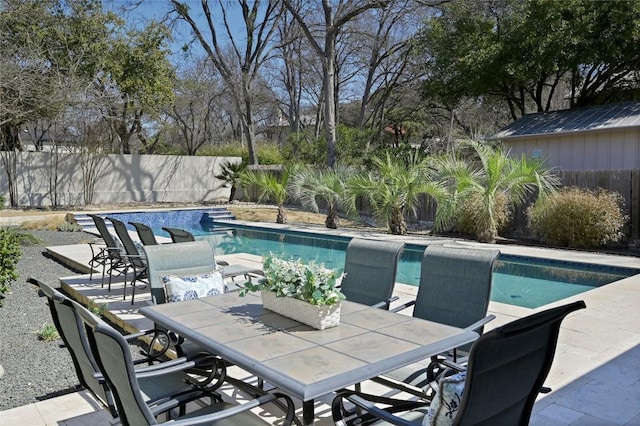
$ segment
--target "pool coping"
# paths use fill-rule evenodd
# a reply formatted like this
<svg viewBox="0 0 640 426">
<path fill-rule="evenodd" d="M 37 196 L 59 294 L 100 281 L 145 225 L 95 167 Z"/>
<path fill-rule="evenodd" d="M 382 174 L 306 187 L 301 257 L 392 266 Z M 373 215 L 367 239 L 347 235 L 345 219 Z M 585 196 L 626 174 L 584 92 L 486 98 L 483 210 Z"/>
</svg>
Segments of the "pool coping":
<svg viewBox="0 0 640 426">
<path fill-rule="evenodd" d="M 311 225 L 294 225 L 234 220 L 218 220 L 214 223 L 229 225 L 239 224 L 250 227 L 269 229 L 276 229 L 297 232 L 303 232 L 327 235 L 329 232 L 333 235 L 344 237 L 368 237 L 383 238 L 396 241 L 409 242 L 416 245 L 423 245 L 443 243 L 488 249 L 497 249 L 503 253 L 523 257 L 531 257 L 555 260 L 565 260 L 570 262 L 594 264 L 636 269 L 640 270 L 640 256 L 627 256 L 593 252 L 586 252 L 577 250 L 526 246 L 520 246 L 513 244 L 499 244 L 483 243 L 452 237 L 446 237 L 410 234 L 406 235 L 396 235 L 366 230 L 344 229 L 334 230 Z"/>
</svg>

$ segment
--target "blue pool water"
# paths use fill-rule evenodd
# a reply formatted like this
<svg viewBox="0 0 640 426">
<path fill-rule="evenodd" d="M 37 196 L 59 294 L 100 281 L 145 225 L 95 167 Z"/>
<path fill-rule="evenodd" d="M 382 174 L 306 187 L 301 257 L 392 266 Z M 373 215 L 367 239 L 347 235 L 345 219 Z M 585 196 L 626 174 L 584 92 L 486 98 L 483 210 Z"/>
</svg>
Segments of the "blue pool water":
<svg viewBox="0 0 640 426">
<path fill-rule="evenodd" d="M 345 251 L 350 238 L 293 231 L 268 231 L 263 228 L 235 224 L 232 231 L 207 224 L 200 224 L 204 210 L 179 210 L 159 212 L 143 212 L 138 216 L 134 213 L 122 214 L 121 219 L 126 222 L 139 221 L 152 227 L 157 234 L 167 236 L 161 228 L 167 226 L 189 229 L 198 238 L 211 238 L 215 240 L 216 254 L 248 253 L 262 256 L 271 252 L 280 256 L 318 261 L 333 269 L 339 270 L 344 267 Z M 529 308 L 534 308 L 584 292 L 639 273 L 637 269 L 603 266 L 500 254 L 495 266 L 491 300 L 498 302 Z M 425 246 L 407 244 L 399 260 L 397 282 L 418 286 L 420 275 L 420 265 Z"/>
<path fill-rule="evenodd" d="M 500 254 L 495 266 L 491 300 L 498 302 L 530 308 L 534 308 L 581 293 L 612 282 L 640 273 L 640 271 L 629 268 L 609 267 Z M 191 231 L 203 238 L 214 238 L 217 254 L 248 253 L 262 256 L 271 252 L 280 256 L 313 260 L 323 263 L 328 267 L 338 270 L 344 268 L 345 252 L 349 237 L 329 236 L 301 232 L 281 231 L 268 232 L 262 229 L 234 225 L 234 230 L 217 234 L 192 228 Z M 418 286 L 420 275 L 420 266 L 425 246 L 407 244 L 399 261 L 397 282 Z"/>
</svg>

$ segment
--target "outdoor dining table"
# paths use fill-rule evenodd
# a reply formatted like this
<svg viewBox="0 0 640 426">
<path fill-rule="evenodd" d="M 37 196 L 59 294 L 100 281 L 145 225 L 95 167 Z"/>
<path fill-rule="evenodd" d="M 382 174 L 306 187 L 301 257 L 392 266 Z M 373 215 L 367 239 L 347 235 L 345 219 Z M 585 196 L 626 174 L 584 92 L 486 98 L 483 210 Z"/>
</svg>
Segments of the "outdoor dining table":
<svg viewBox="0 0 640 426">
<path fill-rule="evenodd" d="M 346 301 L 342 302 L 340 324 L 332 328 L 317 330 L 263 308 L 260 295 L 239 296 L 237 292 L 180 302 L 143 307 L 139 311 L 160 326 L 176 333 L 262 379 L 303 402 L 303 424 L 312 424 L 314 420 L 314 399 L 340 389 L 471 342 L 478 338 L 478 333 Z"/>
</svg>

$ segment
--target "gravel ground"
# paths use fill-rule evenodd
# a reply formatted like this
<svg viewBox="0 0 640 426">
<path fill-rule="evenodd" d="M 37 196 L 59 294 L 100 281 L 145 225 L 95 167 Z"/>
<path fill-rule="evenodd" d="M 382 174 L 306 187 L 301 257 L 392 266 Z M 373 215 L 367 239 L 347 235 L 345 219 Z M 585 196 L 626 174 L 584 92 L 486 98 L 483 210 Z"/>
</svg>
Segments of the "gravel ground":
<svg viewBox="0 0 640 426">
<path fill-rule="evenodd" d="M 58 339 L 49 342 L 38 340 L 37 334 L 45 323 L 53 324 L 45 297 L 39 297 L 37 289 L 26 281 L 30 276 L 55 286 L 59 283 L 58 278 L 75 274 L 76 272 L 47 257 L 45 247 L 50 246 L 82 243 L 90 241 L 93 237 L 83 232 L 28 231 L 41 239 L 42 244 L 22 247 L 22 256 L 18 266 L 19 279 L 12 283 L 0 309 L 0 375 L 4 374 L 0 379 L 0 411 L 36 402 L 72 390 L 79 384 L 71 358 L 66 348 L 61 348 L 62 340 Z"/>
</svg>

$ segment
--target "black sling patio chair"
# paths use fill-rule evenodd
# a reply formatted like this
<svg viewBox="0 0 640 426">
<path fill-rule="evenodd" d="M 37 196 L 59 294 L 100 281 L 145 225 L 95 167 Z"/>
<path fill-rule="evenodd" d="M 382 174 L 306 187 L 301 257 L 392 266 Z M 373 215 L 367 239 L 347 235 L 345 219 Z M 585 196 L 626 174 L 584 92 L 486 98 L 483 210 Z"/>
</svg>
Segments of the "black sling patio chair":
<svg viewBox="0 0 640 426">
<path fill-rule="evenodd" d="M 136 222 L 128 222 L 135 228 L 140 240 L 143 245 L 157 245 L 158 243 L 152 228 L 142 223 Z"/>
<path fill-rule="evenodd" d="M 215 260 L 215 254 L 214 256 L 214 263 L 223 267 L 223 271 L 222 271 L 224 278 L 229 278 L 232 280 L 239 276 L 244 276 L 247 280 L 254 276 L 263 276 L 264 274 L 262 270 L 258 268 L 247 267 L 242 265 L 229 265 L 229 262 Z M 176 243 L 192 242 L 196 240 L 195 236 L 190 232 L 184 229 L 167 227 L 163 227 L 162 229 L 169 233 L 173 242 Z M 207 238 L 207 242 L 213 247 L 214 241 Z"/>
<path fill-rule="evenodd" d="M 183 229 L 178 228 L 166 227 L 161 228 L 167 232 L 170 236 L 173 242 L 176 243 L 195 241 L 194 235 L 190 232 Z"/>
<path fill-rule="evenodd" d="M 549 373 L 555 353 L 561 323 L 567 315 L 586 306 L 582 300 L 546 310 L 517 320 L 483 334 L 472 346 L 465 370 L 451 363 L 453 371 L 465 371 L 465 374 L 455 374 L 442 381 L 432 401 L 408 401 L 374 395 L 369 395 L 348 390 L 339 391 L 332 404 L 332 415 L 336 425 L 367 425 L 379 423 L 412 426 L 422 425 L 426 415 L 431 422 L 437 422 L 447 418 L 453 425 L 522 426 L 528 425 L 534 403 Z M 345 401 L 355 404 L 360 410 L 345 410 Z"/>
<path fill-rule="evenodd" d="M 395 286 L 398 261 L 400 255 L 405 245 L 403 242 L 387 241 L 359 238 L 353 238 L 349 243 L 346 250 L 344 274 L 340 286 L 340 291 L 345 295 L 347 300 L 367 305 L 388 309 L 392 300 L 392 294 Z"/>
<path fill-rule="evenodd" d="M 140 251 L 131 237 L 125 223 L 113 217 L 106 218 L 111 221 L 118 237 L 124 246 L 125 252 L 125 256 L 123 256 L 127 263 L 125 271 L 125 275 L 130 270 L 132 270 L 133 274 L 130 284 L 132 288 L 132 294 L 131 303 L 133 306 L 134 302 L 136 289 L 136 283 L 139 281 L 147 281 L 142 288 L 146 287 L 148 280 L 148 272 L 146 259 L 144 253 Z M 127 286 L 126 281 L 123 290 L 123 300 L 126 300 L 126 290 Z"/>
<path fill-rule="evenodd" d="M 91 350 L 113 394 L 120 420 L 124 425 L 148 425 L 161 424 L 156 417 L 184 404 L 183 396 L 160 400 L 155 404 L 148 403 L 140 387 L 138 376 L 136 376 L 132 357 L 121 334 L 94 315 L 85 310 L 77 310 L 87 328 Z M 288 425 L 293 424 L 295 417 L 295 407 L 290 397 L 279 393 L 266 393 L 244 403 L 236 405 L 219 400 L 188 414 L 181 410 L 180 417 L 170 419 L 170 425 L 197 425 L 202 424 L 229 425 L 272 425 L 251 411 L 270 402 L 280 408 L 285 407 L 285 414 L 281 424 Z M 150 380 L 157 380 L 156 387 L 163 388 L 162 377 L 155 374 Z"/>
<path fill-rule="evenodd" d="M 419 287 L 415 300 L 392 310 L 399 311 L 412 306 L 414 317 L 462 328 L 466 328 L 481 333 L 485 324 L 496 317 L 492 315 L 487 315 L 493 278 L 493 268 L 500 251 L 489 249 L 479 249 L 460 246 L 429 245 L 423 254 Z M 390 372 L 375 380 L 382 381 L 390 379 L 399 385 L 403 383 L 408 384 L 422 392 L 428 382 L 432 382 L 435 376 L 441 369 L 439 361 L 449 358 L 457 362 L 463 362 L 458 358 L 468 352 L 470 344 L 449 353 Z"/>
<path fill-rule="evenodd" d="M 139 383 L 146 403 L 154 403 L 174 395 L 192 393 L 196 384 L 187 385 L 184 370 L 201 375 L 196 386 L 209 386 L 210 383 L 224 379 L 223 364 L 217 365 L 218 361 L 208 354 L 199 354 L 189 359 L 183 358 L 169 362 L 161 362 L 170 348 L 169 344 L 170 340 L 166 332 L 158 329 L 153 329 L 130 334 L 121 337 L 127 344 L 127 350 L 139 350 L 140 354 L 134 363 L 135 365 L 148 364 L 137 368 L 132 374 L 139 375 Z M 85 328 L 77 311 L 85 308 L 73 303 L 70 298 L 42 281 L 31 277 L 26 281 L 37 286 L 46 297 L 52 318 L 59 335 L 70 354 L 80 385 L 89 392 L 108 409 L 113 418 L 118 416 L 112 392 L 100 370 L 91 350 Z M 179 365 L 183 368 L 179 371 L 165 375 L 161 386 L 145 377 L 144 372 L 159 371 Z M 143 350 L 139 339 L 146 336 L 149 340 Z M 217 369 L 211 369 L 212 364 Z"/>
<path fill-rule="evenodd" d="M 94 243 L 90 244 L 94 256 L 90 262 L 90 266 L 98 264 L 102 266 L 102 274 L 101 283 L 104 287 L 104 278 L 107 273 L 109 277 L 108 286 L 108 292 L 111 288 L 112 278 L 114 274 L 119 275 L 124 275 L 126 288 L 126 271 L 128 268 L 128 262 L 124 256 L 126 254 L 124 248 L 120 242 L 111 234 L 103 217 L 93 214 L 88 214 L 92 219 L 105 245 L 104 247 L 98 247 L 101 252 L 97 253 L 94 252 Z M 89 278 L 92 279 L 92 271 Z"/>
</svg>

